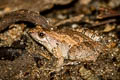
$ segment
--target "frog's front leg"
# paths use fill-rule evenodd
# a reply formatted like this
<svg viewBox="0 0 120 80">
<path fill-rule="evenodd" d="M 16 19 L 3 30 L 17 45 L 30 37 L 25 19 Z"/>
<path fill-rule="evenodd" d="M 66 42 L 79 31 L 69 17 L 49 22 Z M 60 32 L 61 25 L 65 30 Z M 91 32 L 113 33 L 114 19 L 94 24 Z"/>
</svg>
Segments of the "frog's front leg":
<svg viewBox="0 0 120 80">
<path fill-rule="evenodd" d="M 60 71 L 62 66 L 63 66 L 64 61 L 64 57 L 63 57 L 61 49 L 58 47 L 57 47 L 53 49 L 53 55 L 58 59 L 56 65 L 56 67 L 55 71 L 58 72 Z"/>
</svg>

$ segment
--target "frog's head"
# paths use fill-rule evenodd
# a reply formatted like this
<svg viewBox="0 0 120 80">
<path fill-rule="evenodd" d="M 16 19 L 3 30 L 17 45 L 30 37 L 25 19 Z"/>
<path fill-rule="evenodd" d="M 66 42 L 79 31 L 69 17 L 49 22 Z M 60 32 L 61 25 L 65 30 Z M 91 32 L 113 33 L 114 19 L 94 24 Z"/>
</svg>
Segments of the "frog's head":
<svg viewBox="0 0 120 80">
<path fill-rule="evenodd" d="M 53 49 L 56 48 L 59 43 L 55 38 L 51 36 L 51 34 L 44 30 L 40 28 L 36 28 L 38 29 L 33 29 L 29 31 L 30 36 L 36 41 L 45 47 L 52 53 L 53 53 Z"/>
</svg>

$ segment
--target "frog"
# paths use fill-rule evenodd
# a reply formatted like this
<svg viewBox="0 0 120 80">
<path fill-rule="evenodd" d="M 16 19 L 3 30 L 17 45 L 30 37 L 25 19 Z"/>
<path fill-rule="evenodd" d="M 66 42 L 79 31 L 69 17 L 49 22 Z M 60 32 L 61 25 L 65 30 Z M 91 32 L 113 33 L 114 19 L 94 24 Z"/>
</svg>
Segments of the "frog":
<svg viewBox="0 0 120 80">
<path fill-rule="evenodd" d="M 28 33 L 32 38 L 34 40 L 38 43 L 44 46 L 51 54 L 57 58 L 56 69 L 58 71 L 62 70 L 60 68 L 63 66 L 65 58 L 66 59 L 68 59 L 72 61 L 84 62 L 88 62 L 91 61 L 95 62 L 101 53 L 105 53 L 108 48 L 106 46 L 99 42 L 94 40 L 83 34 L 79 31 L 76 31 L 69 28 L 65 28 L 60 30 L 52 30 L 44 29 L 40 26 L 35 27 L 37 28 L 31 29 L 29 30 Z"/>
</svg>

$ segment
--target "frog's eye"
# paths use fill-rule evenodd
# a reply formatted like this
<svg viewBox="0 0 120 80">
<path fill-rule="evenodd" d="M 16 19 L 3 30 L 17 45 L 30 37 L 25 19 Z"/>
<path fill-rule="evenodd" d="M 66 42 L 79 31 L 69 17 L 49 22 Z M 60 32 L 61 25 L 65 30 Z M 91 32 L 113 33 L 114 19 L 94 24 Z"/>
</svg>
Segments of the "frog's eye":
<svg viewBox="0 0 120 80">
<path fill-rule="evenodd" d="M 43 38 L 45 35 L 42 31 L 41 33 L 40 31 L 39 36 Z"/>
</svg>

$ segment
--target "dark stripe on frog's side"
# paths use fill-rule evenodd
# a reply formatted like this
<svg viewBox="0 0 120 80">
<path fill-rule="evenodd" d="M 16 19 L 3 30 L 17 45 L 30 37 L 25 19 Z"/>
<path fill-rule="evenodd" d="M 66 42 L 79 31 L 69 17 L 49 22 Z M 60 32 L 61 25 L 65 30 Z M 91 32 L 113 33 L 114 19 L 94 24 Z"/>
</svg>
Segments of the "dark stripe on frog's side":
<svg viewBox="0 0 120 80">
<path fill-rule="evenodd" d="M 21 21 L 26 21 L 32 23 L 36 25 L 42 26 L 43 28 L 47 28 L 48 26 L 47 20 L 42 16 L 38 13 L 36 12 L 23 9 L 15 11 L 14 11 L 10 13 L 6 14 L 0 18 L 0 32 L 7 28 L 8 26 L 14 23 Z"/>
<path fill-rule="evenodd" d="M 77 42 L 80 42 L 77 40 L 80 40 L 80 38 L 84 40 L 81 42 L 88 41 L 94 41 L 92 39 L 85 35 L 80 32 L 76 31 L 71 30 L 73 29 L 67 28 L 65 28 L 60 30 L 54 31 L 57 32 L 59 34 L 68 35 L 74 40 Z M 77 35 L 77 36 L 76 37 L 76 35 Z"/>
</svg>

